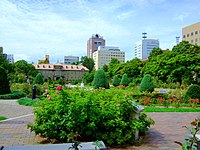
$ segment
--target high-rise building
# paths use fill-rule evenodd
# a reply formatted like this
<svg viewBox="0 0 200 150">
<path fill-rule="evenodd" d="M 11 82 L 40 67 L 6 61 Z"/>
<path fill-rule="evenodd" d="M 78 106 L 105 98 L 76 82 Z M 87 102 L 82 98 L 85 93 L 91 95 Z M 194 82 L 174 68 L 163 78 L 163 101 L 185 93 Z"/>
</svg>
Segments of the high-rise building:
<svg viewBox="0 0 200 150">
<path fill-rule="evenodd" d="M 95 65 L 95 69 L 98 70 L 98 69 L 103 67 L 103 65 L 108 65 L 112 59 L 112 58 L 116 58 L 117 59 L 121 62 L 125 62 L 125 52 L 121 51 L 120 51 L 119 47 L 105 46 L 99 46 L 97 52 L 96 50 L 93 54 L 93 57 Z"/>
<path fill-rule="evenodd" d="M 79 57 L 77 56 L 64 56 L 64 64 L 71 64 L 75 63 L 79 61 Z"/>
<path fill-rule="evenodd" d="M 182 40 L 184 41 L 188 41 L 189 43 L 196 44 L 200 46 L 200 22 L 184 27 L 183 29 L 182 27 Z"/>
<path fill-rule="evenodd" d="M 150 53 L 153 49 L 154 48 L 159 48 L 159 41 L 155 39 L 144 39 L 140 41 L 138 41 L 135 45 L 135 57 L 140 59 L 142 60 L 144 59 L 148 59 L 148 57 Z"/>
<path fill-rule="evenodd" d="M 98 34 L 93 34 L 91 38 L 89 38 L 89 40 L 87 42 L 87 56 L 88 58 L 92 58 L 94 52 L 97 51 L 99 45 L 100 46 L 105 46 L 105 41 L 102 36 L 101 36 Z"/>
<path fill-rule="evenodd" d="M 13 54 L 7 54 L 7 58 L 6 58 L 9 62 L 14 63 L 14 58 Z"/>
</svg>

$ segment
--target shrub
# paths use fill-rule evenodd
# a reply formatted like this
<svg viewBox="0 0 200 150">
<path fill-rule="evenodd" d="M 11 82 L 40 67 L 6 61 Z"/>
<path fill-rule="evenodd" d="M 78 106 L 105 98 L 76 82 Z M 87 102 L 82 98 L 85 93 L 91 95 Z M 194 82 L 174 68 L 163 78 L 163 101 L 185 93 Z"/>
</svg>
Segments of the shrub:
<svg viewBox="0 0 200 150">
<path fill-rule="evenodd" d="M 23 92 L 17 91 L 13 91 L 9 94 L 6 94 L 0 95 L 0 99 L 16 99 L 21 98 L 26 96 L 27 95 Z"/>
<path fill-rule="evenodd" d="M 129 82 L 130 84 L 130 80 L 127 75 L 128 74 L 124 74 L 122 77 L 120 84 L 120 85 L 127 86 L 128 86 Z"/>
<path fill-rule="evenodd" d="M 200 99 L 200 87 L 198 85 L 194 84 L 190 86 L 186 93 L 186 97 L 194 99 Z"/>
<path fill-rule="evenodd" d="M 134 112 L 134 107 L 131 101 L 129 101 L 125 98 L 123 90 L 116 89 L 108 90 L 100 90 L 86 91 L 82 89 L 73 89 L 67 90 L 63 88 L 56 89 L 58 90 L 50 92 L 48 98 L 43 100 L 40 104 L 34 111 L 36 117 L 34 123 L 29 125 L 29 128 L 37 134 L 38 134 L 49 139 L 55 139 L 61 142 L 65 142 L 69 140 L 69 136 L 77 132 L 82 137 L 81 141 L 95 141 L 100 139 L 105 142 L 109 146 L 116 145 L 134 144 L 135 132 L 137 129 L 141 132 L 145 132 L 153 122 L 152 119 L 148 118 L 145 114 L 140 116 L 139 121 L 131 117 Z"/>
<path fill-rule="evenodd" d="M 103 69 L 98 69 L 100 70 L 97 70 L 94 76 L 93 85 L 95 89 L 101 87 L 105 87 L 103 88 L 109 89 L 109 84 L 104 71 Z"/>
<path fill-rule="evenodd" d="M 120 85 L 120 80 L 118 76 L 119 75 L 115 75 L 113 79 L 112 85 L 115 86 L 115 87 Z"/>
<path fill-rule="evenodd" d="M 9 79 L 8 81 L 6 70 L 4 68 L 0 67 L 0 94 L 6 94 L 11 93 L 9 83 Z"/>
<path fill-rule="evenodd" d="M 26 97 L 25 97 L 23 98 L 22 98 L 17 101 L 20 105 L 29 106 L 36 106 L 36 105 L 40 100 L 38 98 L 34 99 Z"/>
<path fill-rule="evenodd" d="M 154 85 L 151 78 L 151 75 L 147 74 L 143 77 L 143 78 L 140 85 L 140 91 L 143 92 L 144 91 L 149 92 L 153 92 L 154 90 Z"/>
<path fill-rule="evenodd" d="M 34 84 L 43 84 L 43 78 L 41 73 L 38 73 L 36 77 L 35 78 Z"/>
<path fill-rule="evenodd" d="M 12 91 L 17 91 L 15 90 L 20 91 L 26 93 L 27 95 L 31 95 L 32 91 L 31 86 L 25 83 L 13 83 L 10 88 Z"/>
</svg>

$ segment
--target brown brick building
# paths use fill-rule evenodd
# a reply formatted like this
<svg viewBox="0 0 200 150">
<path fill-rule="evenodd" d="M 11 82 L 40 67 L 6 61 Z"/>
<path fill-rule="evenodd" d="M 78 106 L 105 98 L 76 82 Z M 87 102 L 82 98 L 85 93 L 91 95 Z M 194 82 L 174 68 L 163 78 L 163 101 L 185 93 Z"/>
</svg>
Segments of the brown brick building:
<svg viewBox="0 0 200 150">
<path fill-rule="evenodd" d="M 48 78 L 49 76 L 52 80 L 56 80 L 60 78 L 61 76 L 64 80 L 69 81 L 78 80 L 82 80 L 83 77 L 85 73 L 89 72 L 89 70 L 85 67 L 81 65 L 69 65 L 58 63 L 54 63 L 56 64 L 33 64 L 33 65 L 37 70 L 41 72 L 44 78 Z"/>
</svg>

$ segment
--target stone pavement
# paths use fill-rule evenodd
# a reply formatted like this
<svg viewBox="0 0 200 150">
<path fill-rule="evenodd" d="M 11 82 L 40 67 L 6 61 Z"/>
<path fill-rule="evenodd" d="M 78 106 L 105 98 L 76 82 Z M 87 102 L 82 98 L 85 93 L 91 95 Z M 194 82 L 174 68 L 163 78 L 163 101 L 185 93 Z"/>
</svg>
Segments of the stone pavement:
<svg viewBox="0 0 200 150">
<path fill-rule="evenodd" d="M 181 126 L 190 125 L 188 124 L 200 115 L 200 113 L 149 113 L 147 114 L 155 120 L 155 125 L 151 127 L 151 128 L 144 140 L 142 146 L 136 146 L 127 148 L 125 149 L 136 150 L 181 150 L 180 146 L 174 143 L 174 141 L 184 141 L 184 135 L 190 133 L 184 128 Z M 12 118 L 14 119 L 0 122 L 0 145 L 8 146 L 31 145 L 35 145 L 39 143 L 37 142 L 42 140 L 39 137 L 34 135 L 34 133 L 31 133 L 29 129 L 27 129 L 27 124 L 33 122 L 34 118 L 32 114 L 33 107 L 22 106 L 18 105 L 15 101 L 10 101 L 0 100 L 0 116 L 4 116 L 8 118 Z M 122 149 L 115 149 L 118 150 L 124 150 Z M 19 117 L 17 118 L 13 118 L 14 117 Z"/>
</svg>

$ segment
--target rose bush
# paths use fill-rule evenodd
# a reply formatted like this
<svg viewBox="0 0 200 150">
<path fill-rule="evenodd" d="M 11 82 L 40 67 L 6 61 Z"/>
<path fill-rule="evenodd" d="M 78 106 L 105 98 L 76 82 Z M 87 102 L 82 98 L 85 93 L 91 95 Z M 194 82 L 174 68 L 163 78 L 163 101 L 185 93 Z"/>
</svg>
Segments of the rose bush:
<svg viewBox="0 0 200 150">
<path fill-rule="evenodd" d="M 114 89 L 104 90 L 100 89 L 89 91 L 82 89 L 66 89 L 62 87 L 57 88 L 57 90 L 49 90 L 48 95 L 39 106 L 34 110 L 35 118 L 34 123 L 29 125 L 29 128 L 37 134 L 50 139 L 55 139 L 61 142 L 67 142 L 72 134 L 78 132 L 81 137 L 81 141 L 92 141 L 101 140 L 105 142 L 108 146 L 117 145 L 134 144 L 135 132 L 137 130 L 143 132 L 147 131 L 151 124 L 153 124 L 153 120 L 144 114 L 137 120 L 131 116 L 134 112 L 134 107 L 131 101 L 129 100 L 130 96 L 122 90 L 118 89 Z"/>
</svg>

